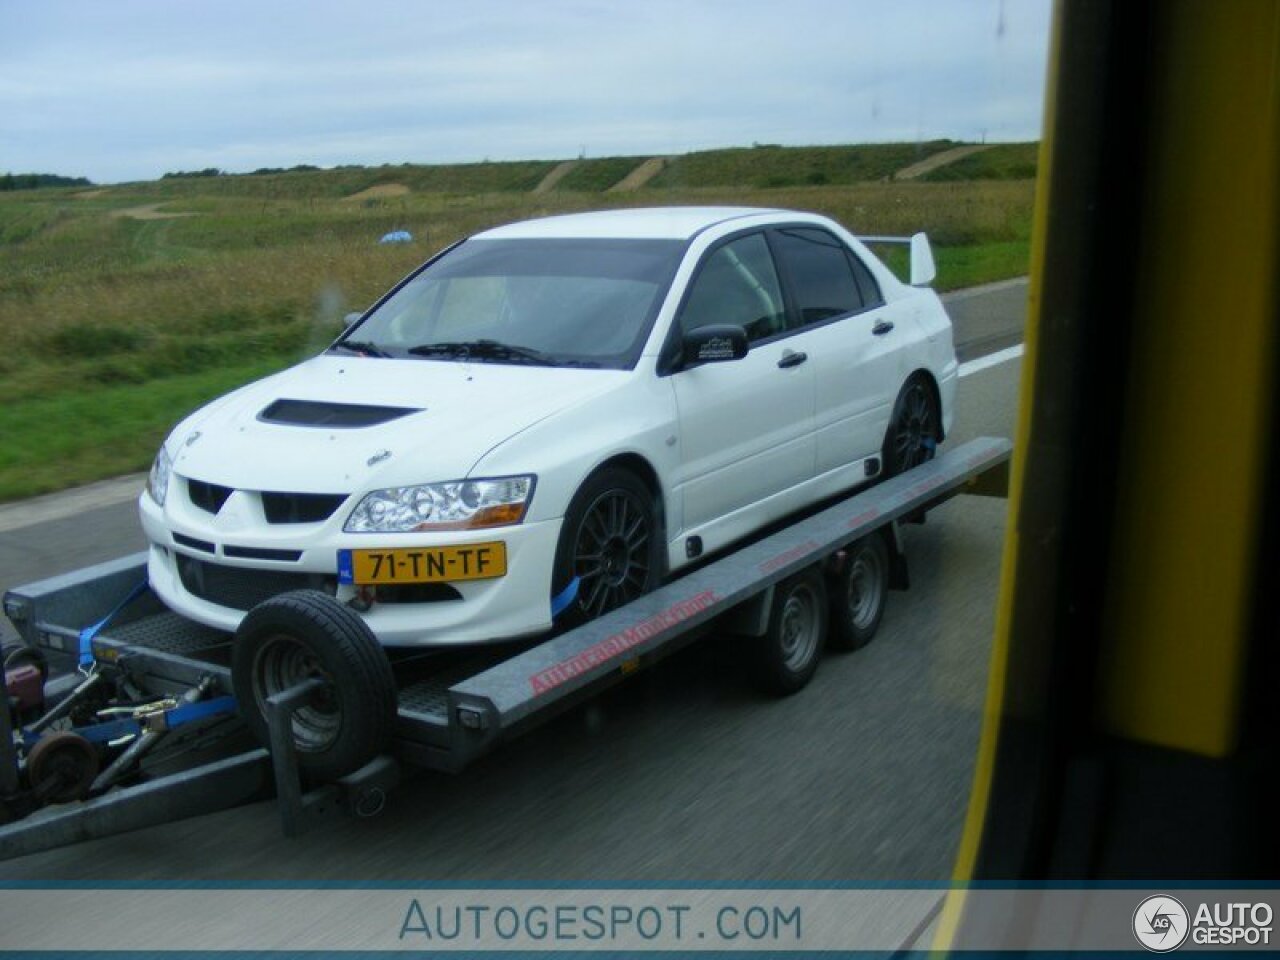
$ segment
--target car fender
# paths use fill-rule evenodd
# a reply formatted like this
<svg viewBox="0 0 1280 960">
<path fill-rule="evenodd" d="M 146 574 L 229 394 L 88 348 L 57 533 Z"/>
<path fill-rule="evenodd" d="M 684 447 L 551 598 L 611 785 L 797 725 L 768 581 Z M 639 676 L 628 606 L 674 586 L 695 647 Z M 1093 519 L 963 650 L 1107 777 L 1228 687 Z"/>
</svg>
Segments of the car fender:
<svg viewBox="0 0 1280 960">
<path fill-rule="evenodd" d="M 469 475 L 476 477 L 535 474 L 538 480 L 526 519 L 533 522 L 563 517 L 571 499 L 588 476 L 606 462 L 621 455 L 634 455 L 646 460 L 658 477 L 668 529 L 678 529 L 680 517 L 679 504 L 669 481 L 679 465 L 679 436 L 675 403 L 669 378 L 660 378 L 644 368 L 615 389 L 568 408 L 534 424 L 489 451 L 477 461 Z"/>
</svg>

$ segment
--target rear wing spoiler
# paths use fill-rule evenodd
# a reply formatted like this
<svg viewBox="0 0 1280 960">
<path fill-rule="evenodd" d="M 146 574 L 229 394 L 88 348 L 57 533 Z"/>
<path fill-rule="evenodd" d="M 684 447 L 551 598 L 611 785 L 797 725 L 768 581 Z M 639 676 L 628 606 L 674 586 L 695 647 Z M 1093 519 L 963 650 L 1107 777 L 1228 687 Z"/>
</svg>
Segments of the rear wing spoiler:
<svg viewBox="0 0 1280 960">
<path fill-rule="evenodd" d="M 859 240 L 865 244 L 889 244 L 910 246 L 910 285 L 915 286 L 927 286 L 936 278 L 936 268 L 930 244 L 925 233 L 919 232 L 909 237 L 893 236 L 858 236 Z"/>
</svg>

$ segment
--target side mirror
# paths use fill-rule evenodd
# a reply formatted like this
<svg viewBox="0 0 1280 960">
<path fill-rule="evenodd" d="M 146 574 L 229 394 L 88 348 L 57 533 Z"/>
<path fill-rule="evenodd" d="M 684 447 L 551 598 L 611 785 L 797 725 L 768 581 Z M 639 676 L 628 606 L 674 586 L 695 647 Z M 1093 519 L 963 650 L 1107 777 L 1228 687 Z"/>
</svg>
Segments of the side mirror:
<svg viewBox="0 0 1280 960">
<path fill-rule="evenodd" d="M 698 327 L 684 334 L 682 340 L 682 367 L 687 368 L 701 364 L 737 360 L 746 356 L 749 349 L 747 334 L 741 326 L 729 324 L 713 324 Z"/>
</svg>

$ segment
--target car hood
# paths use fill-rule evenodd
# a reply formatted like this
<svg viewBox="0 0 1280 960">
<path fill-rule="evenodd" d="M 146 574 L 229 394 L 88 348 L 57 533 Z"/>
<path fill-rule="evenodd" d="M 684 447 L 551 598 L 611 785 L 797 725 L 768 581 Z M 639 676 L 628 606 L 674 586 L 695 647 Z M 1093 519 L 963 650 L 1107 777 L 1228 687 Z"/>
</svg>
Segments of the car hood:
<svg viewBox="0 0 1280 960">
<path fill-rule="evenodd" d="M 626 371 L 374 358 L 322 356 L 233 392 L 197 412 L 177 427 L 169 442 L 177 474 L 238 489 L 311 493 L 339 493 L 465 478 L 477 461 L 496 446 L 535 423 L 607 391 L 630 374 Z M 342 421 L 356 421 L 367 425 L 338 425 Z"/>
</svg>

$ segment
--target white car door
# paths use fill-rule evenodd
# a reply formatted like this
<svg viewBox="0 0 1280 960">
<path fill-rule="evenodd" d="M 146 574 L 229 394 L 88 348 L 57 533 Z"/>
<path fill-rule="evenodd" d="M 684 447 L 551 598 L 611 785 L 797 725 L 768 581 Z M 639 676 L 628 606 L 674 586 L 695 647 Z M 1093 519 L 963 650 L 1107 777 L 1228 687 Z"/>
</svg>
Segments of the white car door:
<svg viewBox="0 0 1280 960">
<path fill-rule="evenodd" d="M 777 229 L 770 237 L 805 330 L 803 336 L 816 376 L 815 444 L 816 474 L 821 475 L 880 453 L 888 418 L 903 377 L 904 345 L 915 332 L 913 324 L 891 305 L 886 305 L 872 275 L 843 242 L 821 227 L 800 226 Z"/>
<path fill-rule="evenodd" d="M 676 321 L 679 334 L 708 324 L 735 324 L 747 331 L 751 349 L 742 359 L 702 364 L 674 373 L 673 382 L 679 415 L 684 533 L 702 535 L 706 549 L 713 550 L 769 520 L 769 505 L 760 502 L 811 477 L 814 469 L 813 421 L 815 397 L 814 367 L 786 336 L 786 309 L 773 260 L 762 232 L 735 237 L 709 250 L 695 274 Z"/>
</svg>

